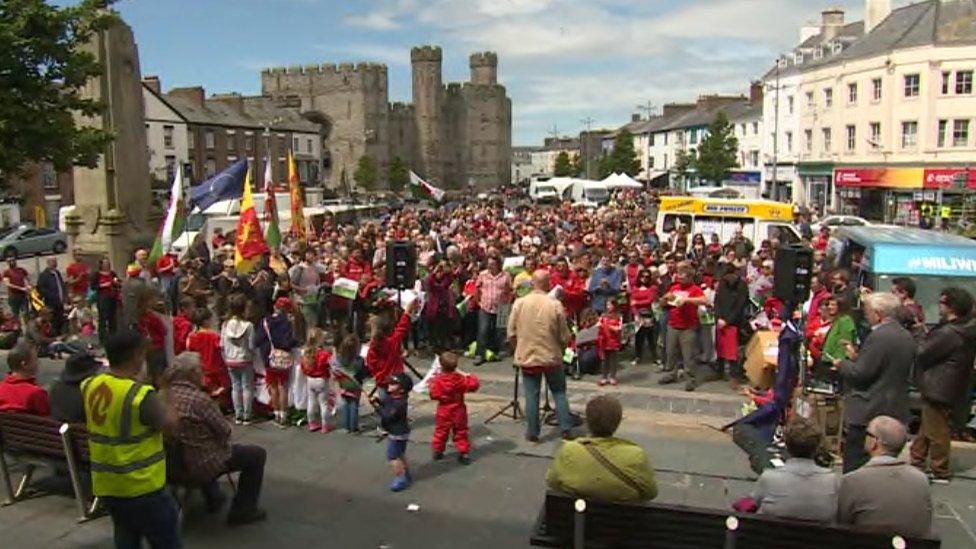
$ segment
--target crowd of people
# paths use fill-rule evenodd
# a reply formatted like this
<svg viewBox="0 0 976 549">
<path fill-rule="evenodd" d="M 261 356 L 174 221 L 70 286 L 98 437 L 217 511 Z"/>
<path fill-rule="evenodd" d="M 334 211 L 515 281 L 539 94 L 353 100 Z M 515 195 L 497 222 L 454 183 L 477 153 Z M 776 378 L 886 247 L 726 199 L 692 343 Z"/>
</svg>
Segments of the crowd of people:
<svg viewBox="0 0 976 549">
<path fill-rule="evenodd" d="M 625 190 L 596 211 L 532 204 L 507 195 L 503 200 L 393 209 L 378 218 L 341 225 L 329 220 L 304 235 L 289 235 L 281 249 L 271 250 L 251 272 L 238 272 L 233 245 L 222 233 L 200 235 L 183 258 L 168 254 L 150 262 L 148 250 L 137 250 L 121 278 L 105 258 L 92 267 L 77 252 L 63 274 L 53 257 L 35 281 L 11 259 L 3 274 L 9 307 L 0 329 L 14 348 L 7 357 L 12 373 L 0 386 L 0 410 L 48 414 L 62 409 L 65 421 L 88 421 L 89 430 L 109 438 L 121 436 L 116 427 L 94 426 L 88 395 L 95 385 L 114 395 L 137 391 L 125 406 L 139 406 L 140 429 L 179 449 L 190 476 L 209 481 L 225 470 L 241 470 L 245 476 L 228 520 L 234 525 L 264 518 L 257 504 L 265 458 L 263 449 L 230 444 L 225 413 L 242 428 L 265 416 L 283 428 L 299 424 L 314 432 L 358 431 L 360 405 L 374 406 L 387 436 L 395 492 L 413 482 L 405 452 L 410 434 L 407 402 L 415 381 L 406 373 L 405 357 L 415 354 L 436 357 L 440 373 L 428 384 L 429 396 L 439 402 L 432 455 L 442 459 L 451 432 L 460 463 L 470 462 L 464 394 L 478 389 L 478 378 L 458 370 L 460 355 L 473 359 L 474 367 L 512 355 L 524 381 L 528 441 L 540 440 L 539 399 L 543 377 L 555 398 L 559 429 L 570 440 L 573 423 L 566 397 L 566 365 L 595 376 L 599 387 L 618 385 L 620 367 L 655 368 L 661 384 L 683 382 L 687 392 L 724 377 L 734 388 L 747 383 L 741 348 L 756 328 L 774 328 L 795 316 L 773 293 L 773 266 L 781 245 L 777 238 L 754 242 L 738 227 L 727 241 L 680 224 L 662 235 L 655 228 L 656 196 Z M 892 422 L 906 424 L 909 372 L 916 372 L 925 402 L 921 431 L 912 444 L 911 461 L 938 480 L 947 480 L 952 413 L 968 401 L 975 337 L 971 295 L 954 287 L 941 293 L 942 323 L 928 331 L 910 279 L 896 279 L 891 290 L 859 288 L 857 272 L 833 268 L 827 261 L 828 228 L 805 238 L 814 251 L 813 291 L 801 309 L 811 373 L 845 391 L 845 472 L 897 453 L 906 442 Z M 599 400 L 585 418 L 596 441 L 563 449 L 623 455 L 637 482 L 608 491 L 647 500 L 657 492 L 645 457 L 621 442 L 606 443 L 620 422 L 619 403 Z M 159 475 L 149 470 L 143 491 L 105 489 L 115 520 L 141 532 L 131 499 L 146 509 L 167 504 L 156 497 Z M 404 240 L 417 246 L 417 278 L 412 288 L 388 288 L 387 243 Z M 51 398 L 33 383 L 38 356 L 70 356 Z M 552 486 L 566 487 L 586 474 L 566 470 L 574 460 L 566 455 L 549 474 Z M 765 487 L 784 480 L 762 479 L 754 497 L 759 509 L 772 510 Z M 105 373 L 89 355 L 104 347 L 110 369 Z M 222 498 L 213 482 L 207 489 L 209 505 L 218 509 Z M 841 484 L 842 512 L 857 515 Z M 105 460 L 124 460 L 119 453 L 105 450 Z M 797 461 L 805 458 L 802 445 L 793 444 Z M 364 391 L 365 379 L 372 378 L 376 391 Z M 164 389 L 165 399 L 155 398 L 154 387 Z"/>
</svg>

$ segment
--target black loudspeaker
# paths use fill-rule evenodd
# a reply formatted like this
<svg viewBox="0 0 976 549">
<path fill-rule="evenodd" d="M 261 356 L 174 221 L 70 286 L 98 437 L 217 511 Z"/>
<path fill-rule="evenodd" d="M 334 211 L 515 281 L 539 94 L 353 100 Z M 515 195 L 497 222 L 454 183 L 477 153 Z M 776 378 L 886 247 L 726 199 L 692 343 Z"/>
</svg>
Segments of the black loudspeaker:
<svg viewBox="0 0 976 549">
<path fill-rule="evenodd" d="M 417 256 L 415 243 L 406 241 L 392 241 L 387 243 L 386 254 L 386 287 L 403 290 L 413 288 L 417 275 Z"/>
<path fill-rule="evenodd" d="M 813 252 L 811 248 L 803 246 L 790 246 L 781 248 L 777 251 L 774 267 L 774 281 L 773 292 L 774 296 L 793 306 L 797 306 L 807 299 L 810 290 L 813 262 Z"/>
</svg>

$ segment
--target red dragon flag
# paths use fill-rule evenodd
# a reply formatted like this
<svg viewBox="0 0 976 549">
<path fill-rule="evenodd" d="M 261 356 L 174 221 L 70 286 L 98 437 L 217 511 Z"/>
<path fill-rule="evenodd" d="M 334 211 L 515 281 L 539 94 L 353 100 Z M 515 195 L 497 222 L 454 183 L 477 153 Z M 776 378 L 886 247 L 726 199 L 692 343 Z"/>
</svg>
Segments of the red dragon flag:
<svg viewBox="0 0 976 549">
<path fill-rule="evenodd" d="M 235 247 L 235 267 L 238 273 L 243 274 L 251 272 L 258 263 L 262 255 L 270 251 L 263 236 L 256 209 L 254 205 L 251 187 L 251 172 L 248 168 L 244 184 L 243 195 L 240 207 L 240 214 L 236 230 Z"/>
<path fill-rule="evenodd" d="M 291 227 L 291 233 L 297 237 L 300 241 L 304 241 L 306 237 L 306 224 L 304 216 L 303 207 L 304 206 L 302 197 L 298 172 L 293 154 L 289 151 L 288 158 L 288 178 L 290 194 L 292 220 Z"/>
</svg>

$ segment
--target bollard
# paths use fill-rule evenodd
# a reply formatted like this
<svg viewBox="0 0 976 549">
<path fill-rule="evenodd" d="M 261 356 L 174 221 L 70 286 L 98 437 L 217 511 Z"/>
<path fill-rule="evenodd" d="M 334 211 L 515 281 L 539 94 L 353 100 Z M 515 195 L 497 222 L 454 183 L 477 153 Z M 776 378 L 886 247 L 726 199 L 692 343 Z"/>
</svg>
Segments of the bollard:
<svg viewBox="0 0 976 549">
<path fill-rule="evenodd" d="M 729 515 L 725 522 L 727 530 L 726 535 L 724 549 L 734 549 L 736 544 L 736 531 L 740 525 L 737 517 Z"/>
<path fill-rule="evenodd" d="M 574 516 L 574 549 L 585 549 L 585 518 L 584 514 L 586 509 L 586 502 L 582 499 L 576 499 L 574 506 L 576 512 Z"/>
</svg>

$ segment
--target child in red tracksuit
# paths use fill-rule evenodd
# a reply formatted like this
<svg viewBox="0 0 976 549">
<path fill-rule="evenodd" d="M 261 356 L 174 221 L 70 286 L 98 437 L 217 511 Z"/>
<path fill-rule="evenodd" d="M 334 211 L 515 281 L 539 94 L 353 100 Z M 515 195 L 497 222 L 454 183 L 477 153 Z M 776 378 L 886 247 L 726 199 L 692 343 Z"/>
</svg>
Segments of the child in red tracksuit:
<svg viewBox="0 0 976 549">
<path fill-rule="evenodd" d="M 202 364 L 204 389 L 218 402 L 222 409 L 227 409 L 230 404 L 230 394 L 229 390 L 231 383 L 227 367 L 223 359 L 220 344 L 220 334 L 211 328 L 213 315 L 208 308 L 196 308 L 189 313 L 189 318 L 193 325 L 193 329 L 185 339 L 185 351 L 198 353 Z"/>
<path fill-rule="evenodd" d="M 402 352 L 403 341 L 410 329 L 411 315 L 417 306 L 417 299 L 407 305 L 394 328 L 390 330 L 389 325 L 384 318 L 377 316 L 371 317 L 371 335 L 365 362 L 370 375 L 375 381 L 377 387 L 382 390 L 381 397 L 385 392 L 391 376 L 395 374 L 403 373 L 404 367 Z"/>
<path fill-rule="evenodd" d="M 453 430 L 453 444 L 459 453 L 458 462 L 465 465 L 469 463 L 470 443 L 468 435 L 468 418 L 464 397 L 465 393 L 478 391 L 479 381 L 476 376 L 457 372 L 458 356 L 450 352 L 444 352 L 439 357 L 441 371 L 434 376 L 430 384 L 430 397 L 438 402 L 434 434 L 432 440 L 433 459 L 438 460 L 443 458 L 448 437 Z"/>
<path fill-rule="evenodd" d="M 597 383 L 601 386 L 609 384 L 615 386 L 619 383 L 616 378 L 617 367 L 616 358 L 617 352 L 621 350 L 622 317 L 615 301 L 609 299 L 606 304 L 606 312 L 600 317 L 597 344 L 601 356 L 602 372 L 602 379 Z"/>
</svg>

